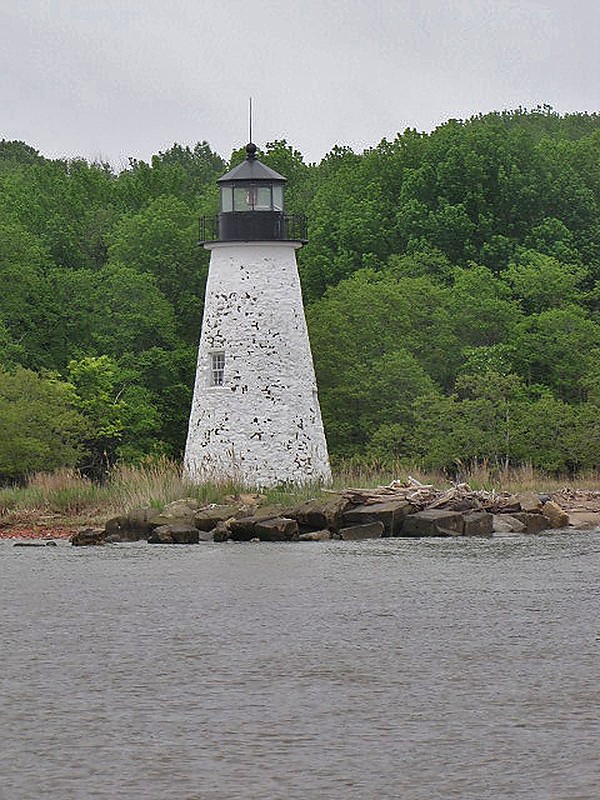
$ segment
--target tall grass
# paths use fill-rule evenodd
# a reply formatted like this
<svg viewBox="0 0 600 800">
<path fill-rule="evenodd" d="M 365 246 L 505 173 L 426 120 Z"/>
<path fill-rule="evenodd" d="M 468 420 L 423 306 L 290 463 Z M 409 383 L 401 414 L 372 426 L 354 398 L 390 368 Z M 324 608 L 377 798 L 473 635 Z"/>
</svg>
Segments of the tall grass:
<svg viewBox="0 0 600 800">
<path fill-rule="evenodd" d="M 162 507 L 172 501 L 188 497 L 193 498 L 201 504 L 230 502 L 248 492 L 247 488 L 233 482 L 194 484 L 185 477 L 180 463 L 165 458 L 134 466 L 121 465 L 114 469 L 105 484 L 97 485 L 74 471 L 66 469 L 31 476 L 24 487 L 0 487 L 0 522 L 25 517 L 58 516 L 76 521 L 105 519 L 136 507 Z M 600 490 L 600 473 L 590 473 L 571 479 L 543 474 L 526 465 L 507 469 L 485 462 L 462 466 L 452 478 L 469 484 L 472 488 L 516 492 L 528 490 L 553 492 L 567 485 L 582 488 Z M 387 485 L 393 480 L 405 481 L 409 474 L 424 483 L 446 488 L 450 483 L 449 476 L 440 473 L 411 469 L 399 462 L 383 465 L 376 462 L 347 461 L 337 465 L 334 471 L 333 489 L 368 488 Z M 314 484 L 301 487 L 284 485 L 263 491 L 258 497 L 261 503 L 289 505 L 320 494 L 323 488 Z"/>
<path fill-rule="evenodd" d="M 104 508 L 110 499 L 110 491 L 108 486 L 98 486 L 71 469 L 59 469 L 52 473 L 39 473 L 31 476 L 24 487 L 8 487 L 0 488 L 0 516 L 5 516 L 13 512 L 39 512 L 47 514 L 60 514 L 77 515 L 84 511 L 88 512 Z"/>
</svg>

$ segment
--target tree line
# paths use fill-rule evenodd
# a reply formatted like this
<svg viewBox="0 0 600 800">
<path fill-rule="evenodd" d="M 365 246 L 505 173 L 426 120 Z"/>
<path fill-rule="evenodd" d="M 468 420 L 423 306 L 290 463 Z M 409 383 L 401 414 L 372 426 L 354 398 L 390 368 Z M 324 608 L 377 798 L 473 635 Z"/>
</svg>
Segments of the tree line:
<svg viewBox="0 0 600 800">
<path fill-rule="evenodd" d="M 546 107 L 450 120 L 427 135 L 410 129 L 360 154 L 339 145 L 314 165 L 284 140 L 268 143 L 258 157 L 287 178 L 286 209 L 308 216 L 309 243 L 298 255 L 326 433 L 333 459 L 392 460 L 453 471 L 458 463 L 483 458 L 499 464 L 527 463 L 554 472 L 589 470 L 600 462 L 600 316 L 600 116 L 593 114 L 560 115 Z M 198 244 L 198 218 L 218 211 L 217 178 L 245 156 L 240 149 L 226 162 L 203 141 L 192 147 L 176 145 L 145 162 L 133 160 L 119 173 L 107 164 L 45 158 L 25 143 L 2 140 L 0 152 L 0 478 L 13 479 L 31 471 L 72 464 L 98 476 L 117 460 L 134 461 L 160 453 L 180 458 L 185 441 L 209 256 Z"/>
</svg>

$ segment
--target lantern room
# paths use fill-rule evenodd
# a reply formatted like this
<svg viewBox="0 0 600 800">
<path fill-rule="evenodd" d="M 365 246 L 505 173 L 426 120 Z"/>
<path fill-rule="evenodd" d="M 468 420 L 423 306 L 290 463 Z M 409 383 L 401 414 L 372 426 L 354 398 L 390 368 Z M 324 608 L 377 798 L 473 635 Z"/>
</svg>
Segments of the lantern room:
<svg viewBox="0 0 600 800">
<path fill-rule="evenodd" d="M 287 228 L 284 213 L 284 186 L 286 179 L 281 175 L 260 162 L 256 157 L 256 146 L 250 142 L 246 147 L 247 156 L 244 162 L 217 180 L 220 187 L 220 211 L 218 221 L 219 241 L 262 241 L 287 239 Z"/>
</svg>

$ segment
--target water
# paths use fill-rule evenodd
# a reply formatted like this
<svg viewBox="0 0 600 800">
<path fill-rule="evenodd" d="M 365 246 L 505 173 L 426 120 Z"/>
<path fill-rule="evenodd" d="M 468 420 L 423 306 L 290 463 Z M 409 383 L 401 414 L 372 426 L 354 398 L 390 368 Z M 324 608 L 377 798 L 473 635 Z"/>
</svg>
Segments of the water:
<svg viewBox="0 0 600 800">
<path fill-rule="evenodd" d="M 5 800 L 86 800 L 90 798 L 206 800 L 237 798 L 301 799 L 503 800 L 593 800 L 600 793 L 600 533 L 556 533 L 552 535 L 485 540 L 382 540 L 362 543 L 234 544 L 167 547 L 139 544 L 94 548 L 13 548 L 9 542 L 0 542 L 0 799 Z"/>
</svg>

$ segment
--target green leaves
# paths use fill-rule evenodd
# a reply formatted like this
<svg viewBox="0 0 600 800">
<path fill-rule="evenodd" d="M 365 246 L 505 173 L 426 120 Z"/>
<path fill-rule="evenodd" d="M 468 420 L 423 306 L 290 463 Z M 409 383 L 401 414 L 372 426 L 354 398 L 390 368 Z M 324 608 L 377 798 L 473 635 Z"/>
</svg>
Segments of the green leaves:
<svg viewBox="0 0 600 800">
<path fill-rule="evenodd" d="M 428 134 L 409 129 L 361 154 L 337 145 L 317 164 L 307 164 L 299 151 L 283 139 L 268 143 L 259 157 L 287 178 L 287 212 L 308 214 L 310 243 L 298 255 L 324 419 L 333 455 L 403 459 L 452 470 L 457 460 L 528 461 L 550 470 L 587 468 L 600 462 L 600 435 L 595 421 L 600 400 L 600 116 L 557 114 L 545 106 L 535 110 L 486 114 L 464 122 L 452 120 Z M 219 207 L 216 180 L 228 167 L 205 141 L 190 147 L 176 144 L 145 162 L 133 161 L 117 175 L 108 165 L 46 159 L 23 143 L 1 141 L 0 154 L 0 378 L 37 398 L 35 410 L 22 398 L 0 401 L 0 439 L 5 475 L 47 464 L 72 463 L 88 448 L 85 463 L 99 474 L 117 458 L 135 459 L 157 451 L 179 456 L 185 440 L 209 255 L 198 246 L 198 215 L 214 215 Z M 45 438 L 44 402 L 64 410 L 65 450 Z M 63 376 L 49 380 L 47 369 Z"/>
<path fill-rule="evenodd" d="M 52 376 L 42 377 L 29 370 L 18 367 L 12 372 L 0 368 L 0 478 L 16 478 L 35 471 L 49 471 L 62 466 L 74 466 L 83 454 L 83 439 L 88 429 L 86 419 L 77 409 L 77 400 L 73 386 L 59 381 Z"/>
</svg>

